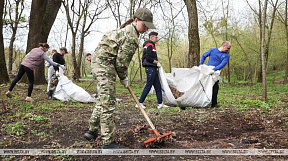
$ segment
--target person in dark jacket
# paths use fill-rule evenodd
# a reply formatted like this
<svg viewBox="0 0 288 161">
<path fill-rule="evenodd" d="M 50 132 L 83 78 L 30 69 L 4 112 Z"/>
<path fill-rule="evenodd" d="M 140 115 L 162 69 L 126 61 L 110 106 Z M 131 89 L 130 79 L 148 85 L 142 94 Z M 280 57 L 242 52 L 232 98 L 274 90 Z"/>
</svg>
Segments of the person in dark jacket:
<svg viewBox="0 0 288 161">
<path fill-rule="evenodd" d="M 13 98 L 11 92 L 16 84 L 22 77 L 26 72 L 29 82 L 28 93 L 26 98 L 25 101 L 31 102 L 35 101 L 31 98 L 32 90 L 33 92 L 34 78 L 34 71 L 35 67 L 42 63 L 43 59 L 47 61 L 54 66 L 64 68 L 66 67 L 62 65 L 51 60 L 46 54 L 46 53 L 49 49 L 49 45 L 46 43 L 39 43 L 39 46 L 41 46 L 37 48 L 33 48 L 25 57 L 25 58 L 21 64 L 18 73 L 16 77 L 12 82 L 8 91 L 5 93 L 7 97 Z"/>
<path fill-rule="evenodd" d="M 59 70 L 59 68 L 54 66 L 54 72 L 53 72 L 51 81 L 50 86 L 48 93 L 48 98 L 49 100 L 52 99 L 53 94 L 57 86 L 58 82 L 59 72 L 63 74 L 64 74 L 65 67 L 63 70 Z M 53 56 L 53 61 L 58 63 L 64 66 L 65 66 L 65 62 L 64 55 L 68 53 L 66 48 L 65 47 L 61 47 L 60 49 L 60 53 L 55 53 Z"/>
<path fill-rule="evenodd" d="M 161 66 L 158 60 L 155 44 L 158 40 L 158 33 L 156 32 L 150 32 L 149 35 L 149 40 L 144 42 L 143 47 L 144 48 L 142 58 L 142 66 L 145 67 L 145 71 L 147 76 L 146 84 L 144 88 L 141 96 L 139 100 L 139 102 L 143 108 L 147 108 L 143 105 L 143 101 L 144 102 L 146 97 L 151 89 L 153 84 L 156 94 L 158 103 L 157 108 L 159 109 L 163 107 L 168 107 L 168 106 L 163 104 L 161 86 L 160 81 L 158 75 L 157 68 Z M 138 107 L 137 103 L 135 107 Z"/>
</svg>

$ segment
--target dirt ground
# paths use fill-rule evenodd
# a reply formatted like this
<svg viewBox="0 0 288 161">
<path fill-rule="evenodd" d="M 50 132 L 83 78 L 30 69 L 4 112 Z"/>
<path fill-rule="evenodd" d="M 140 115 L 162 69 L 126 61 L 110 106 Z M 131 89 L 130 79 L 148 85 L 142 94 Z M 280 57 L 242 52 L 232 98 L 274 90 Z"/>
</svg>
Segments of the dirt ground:
<svg viewBox="0 0 288 161">
<path fill-rule="evenodd" d="M 263 109 L 257 109 L 246 112 L 241 112 L 235 107 L 205 108 L 200 109 L 189 107 L 182 111 L 179 107 L 169 107 L 169 109 L 156 109 L 156 100 L 146 100 L 150 107 L 147 107 L 147 113 L 159 132 L 164 133 L 172 131 L 172 136 L 167 137 L 164 144 L 156 145 L 152 145 L 145 147 L 143 141 L 154 137 L 152 132 L 139 109 L 134 107 L 135 104 L 128 93 L 118 93 L 116 97 L 122 100 L 118 102 L 115 114 L 117 141 L 118 143 L 131 149 L 155 148 L 166 149 L 244 149 L 248 148 L 269 149 L 288 149 L 288 130 L 287 122 L 288 114 L 280 111 L 288 108 L 288 105 L 282 107 L 278 107 L 274 112 L 268 112 Z M 2 112 L 3 106 L 7 106 L 10 111 L 0 115 L 1 128 L 0 131 L 0 149 L 57 148 L 101 148 L 101 143 L 99 138 L 93 142 L 86 141 L 83 135 L 88 129 L 88 123 L 94 104 L 85 104 L 69 102 L 63 103 L 57 100 L 46 100 L 45 86 L 35 86 L 33 93 L 36 102 L 30 103 L 23 107 L 27 86 L 20 84 L 13 91 L 13 95 L 18 99 L 7 99 L 4 93 L 8 88 L 7 84 L 0 86 L 2 102 L 0 106 Z M 288 160 L 288 156 L 3 156 L 0 158 L 8 160 Z M 24 124 L 21 128 L 22 134 L 18 135 L 7 130 L 8 125 L 16 122 L 23 122 Z M 33 115 L 42 116 L 48 119 L 32 121 L 30 116 L 24 114 L 30 113 Z M 93 92 L 89 88 L 88 92 Z"/>
</svg>

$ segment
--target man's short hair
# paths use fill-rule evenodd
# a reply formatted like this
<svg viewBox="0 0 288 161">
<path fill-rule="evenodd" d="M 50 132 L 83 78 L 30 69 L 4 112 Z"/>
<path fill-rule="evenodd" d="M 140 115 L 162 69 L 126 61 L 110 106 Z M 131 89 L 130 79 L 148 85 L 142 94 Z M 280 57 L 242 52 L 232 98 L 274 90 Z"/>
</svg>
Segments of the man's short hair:
<svg viewBox="0 0 288 161">
<path fill-rule="evenodd" d="M 62 47 L 59 49 L 65 51 L 65 53 L 69 53 L 68 52 L 66 47 Z"/>
<path fill-rule="evenodd" d="M 153 31 L 149 33 L 149 39 L 150 37 L 150 36 L 154 35 L 157 36 L 159 34 L 157 32 L 153 32 Z"/>
<path fill-rule="evenodd" d="M 91 53 L 87 53 L 86 56 L 86 57 L 91 55 Z"/>
<path fill-rule="evenodd" d="M 232 44 L 228 41 L 224 41 L 221 46 L 227 46 Z"/>
</svg>

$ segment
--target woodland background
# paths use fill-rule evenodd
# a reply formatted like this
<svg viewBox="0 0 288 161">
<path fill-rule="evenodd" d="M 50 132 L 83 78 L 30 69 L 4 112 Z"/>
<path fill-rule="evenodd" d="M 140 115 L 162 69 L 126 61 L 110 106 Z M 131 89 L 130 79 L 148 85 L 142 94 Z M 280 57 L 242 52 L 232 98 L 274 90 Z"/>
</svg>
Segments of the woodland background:
<svg viewBox="0 0 288 161">
<path fill-rule="evenodd" d="M 221 71 L 226 82 L 248 81 L 253 82 L 263 82 L 263 74 L 284 71 L 283 79 L 277 80 L 287 84 L 288 63 L 287 65 L 288 53 L 287 0 L 255 0 L 251 1 L 229 0 L 206 1 L 184 0 L 173 1 L 167 0 L 147 1 L 137 0 L 125 1 L 111 0 L 107 1 L 95 0 L 76 1 L 72 0 L 46 0 L 42 1 L 32 0 L 3 0 L 2 5 L 2 32 L 4 36 L 1 40 L 5 45 L 1 53 L 1 83 L 9 81 L 8 74 L 15 74 L 26 53 L 33 47 L 37 47 L 39 42 L 46 42 L 51 45 L 51 49 L 66 46 L 70 54 L 65 56 L 68 69 L 67 75 L 71 75 L 75 81 L 91 72 L 90 71 L 89 63 L 85 62 L 85 54 L 89 52 L 93 53 L 102 36 L 107 30 L 100 31 L 103 27 L 115 29 L 131 17 L 138 7 L 147 7 L 154 13 L 154 21 L 158 29 L 160 40 L 157 45 L 158 52 L 160 60 L 166 71 L 170 72 L 172 67 L 192 67 L 199 64 L 200 56 L 211 47 L 219 47 L 223 41 L 228 40 L 232 43 L 230 64 Z M 143 70 L 140 63 L 142 52 L 142 44 L 148 33 L 140 36 L 139 47 L 129 68 L 130 80 L 138 79 L 143 80 Z M 45 69 L 42 64 L 36 71 L 36 84 L 46 83 L 45 76 Z M 265 81 L 263 87 L 265 88 Z"/>
</svg>

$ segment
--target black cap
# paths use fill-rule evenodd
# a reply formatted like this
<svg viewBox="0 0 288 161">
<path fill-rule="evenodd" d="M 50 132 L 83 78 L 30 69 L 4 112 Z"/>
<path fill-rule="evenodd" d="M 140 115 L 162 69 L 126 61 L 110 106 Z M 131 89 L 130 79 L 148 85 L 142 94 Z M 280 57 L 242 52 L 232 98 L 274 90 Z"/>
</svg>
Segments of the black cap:
<svg viewBox="0 0 288 161">
<path fill-rule="evenodd" d="M 64 50 L 66 54 L 67 52 L 68 54 L 67 49 L 66 47 L 65 47 L 61 47 L 60 50 Z"/>
<path fill-rule="evenodd" d="M 158 34 L 159 33 L 153 31 L 149 33 L 149 39 L 151 35 L 153 35 L 157 36 Z"/>
</svg>

